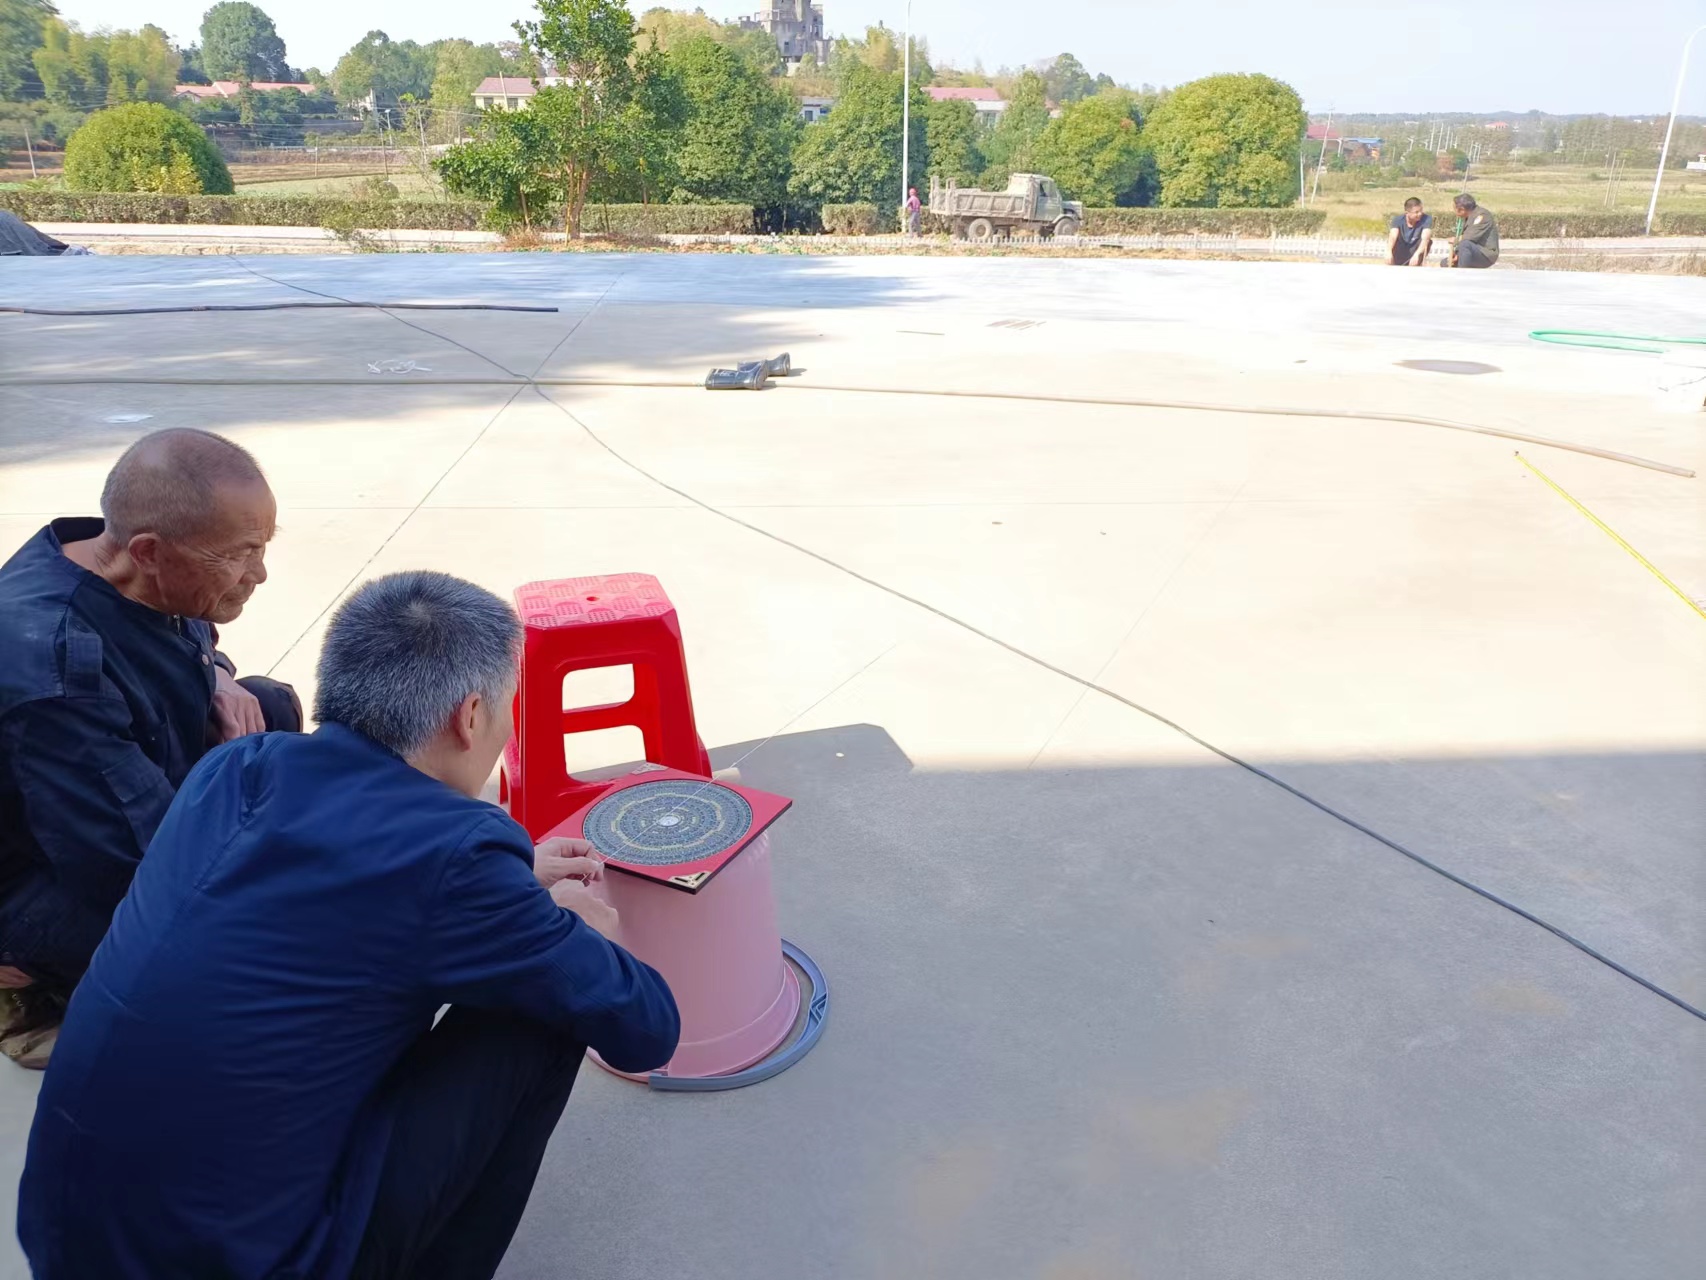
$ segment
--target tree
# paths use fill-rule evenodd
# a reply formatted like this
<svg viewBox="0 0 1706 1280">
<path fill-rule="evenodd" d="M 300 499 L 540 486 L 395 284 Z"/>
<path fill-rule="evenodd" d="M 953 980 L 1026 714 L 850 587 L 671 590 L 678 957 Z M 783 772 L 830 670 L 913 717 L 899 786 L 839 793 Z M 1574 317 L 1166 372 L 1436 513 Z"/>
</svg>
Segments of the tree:
<svg viewBox="0 0 1706 1280">
<path fill-rule="evenodd" d="M 75 26 L 54 18 L 45 23 L 42 46 L 33 53 L 33 64 L 47 101 L 61 107 L 86 110 L 102 105 L 106 102 L 107 79 L 106 40 L 101 36 L 90 37 Z"/>
<path fill-rule="evenodd" d="M 39 85 L 32 56 L 43 45 L 46 24 L 57 12 L 47 0 L 0 0 L 0 100 L 17 98 Z"/>
<path fill-rule="evenodd" d="M 193 43 L 178 49 L 180 64 L 178 75 L 179 83 L 201 84 L 205 85 L 211 83 L 211 79 L 203 69 L 200 45 Z"/>
<path fill-rule="evenodd" d="M 389 108 L 398 106 L 405 94 L 422 101 L 431 96 L 436 71 L 437 51 L 435 46 L 422 46 L 411 40 L 395 42 L 383 31 L 373 29 L 339 59 L 331 76 L 338 97 L 348 105 L 371 103 L 376 106 Z"/>
<path fill-rule="evenodd" d="M 836 41 L 831 53 L 831 69 L 838 75 L 843 75 L 854 62 L 874 71 L 900 74 L 903 70 L 901 34 L 882 25 L 867 27 L 864 39 L 841 39 Z M 930 64 L 927 42 L 915 36 L 911 41 L 911 78 L 914 83 L 922 85 L 932 83 L 934 72 Z"/>
<path fill-rule="evenodd" d="M 983 147 L 987 163 L 986 180 L 999 187 L 1015 172 L 1032 172 L 1036 170 L 1041 137 L 1049 122 L 1046 87 L 1042 77 L 1027 69 L 1018 79 L 1008 97 L 1008 105 Z"/>
<path fill-rule="evenodd" d="M 1139 131 L 1140 119 L 1129 96 L 1116 89 L 1069 104 L 1045 129 L 1038 143 L 1038 170 L 1054 178 L 1065 196 L 1095 207 L 1112 206 L 1124 195 L 1134 203 L 1140 196 L 1132 191 L 1153 161 Z"/>
<path fill-rule="evenodd" d="M 965 100 L 929 100 L 925 108 L 926 149 L 928 154 L 927 175 L 966 186 L 976 186 L 982 171 L 983 165 L 979 144 L 979 125 L 973 105 Z"/>
<path fill-rule="evenodd" d="M 430 91 L 430 99 L 439 133 L 447 138 L 460 133 L 459 124 L 474 111 L 473 94 L 484 78 L 506 74 L 505 58 L 494 44 L 477 45 L 466 39 L 447 39 L 439 45 Z"/>
<path fill-rule="evenodd" d="M 584 206 L 594 183 L 621 178 L 652 155 L 647 136 L 672 104 L 665 58 L 655 45 L 636 55 L 634 18 L 623 0 L 537 0 L 539 20 L 515 23 L 516 33 L 541 62 L 549 62 L 563 81 L 536 94 L 529 110 L 542 121 L 548 142 L 548 168 L 563 200 L 567 228 L 578 238 Z"/>
<path fill-rule="evenodd" d="M 491 220 L 505 230 L 518 224 L 528 229 L 548 217 L 552 205 L 553 185 L 549 171 L 549 144 L 541 120 L 531 111 L 494 111 L 483 114 L 476 126 L 474 140 L 450 148 L 434 164 L 449 193 L 492 204 Z"/>
<path fill-rule="evenodd" d="M 157 192 L 176 194 L 232 194 L 234 189 L 229 169 L 202 129 L 176 110 L 157 103 L 132 103 L 96 112 L 68 141 L 64 158 L 65 185 L 72 191 Z"/>
<path fill-rule="evenodd" d="M 702 8 L 690 12 L 659 7 L 655 7 L 644 11 L 637 25 L 637 36 L 653 38 L 662 52 L 671 53 L 686 41 L 700 38 L 720 39 L 723 34 L 723 24 L 705 14 Z"/>
<path fill-rule="evenodd" d="M 746 202 L 762 208 L 781 204 L 786 197 L 791 155 L 800 127 L 792 94 L 777 86 L 735 50 L 703 35 L 679 43 L 667 57 L 681 82 L 687 113 L 674 158 L 677 171 L 675 200 Z"/>
<path fill-rule="evenodd" d="M 212 78 L 245 81 L 288 81 L 291 77 L 284 43 L 277 33 L 272 19 L 258 7 L 243 0 L 222 0 L 205 13 L 200 29 L 203 70 Z"/>
<path fill-rule="evenodd" d="M 157 26 L 146 25 L 139 31 L 116 31 L 108 35 L 106 103 L 111 104 L 133 101 L 152 101 L 168 104 L 173 101 L 181 59 L 165 32 Z"/>
<path fill-rule="evenodd" d="M 639 21 L 636 35 L 639 41 L 654 40 L 661 51 L 670 54 L 689 41 L 706 37 L 728 48 L 747 60 L 763 75 L 773 76 L 781 73 L 780 51 L 774 38 L 762 28 L 743 28 L 737 23 L 718 22 L 699 8 L 691 12 L 655 7 L 645 11 Z"/>
<path fill-rule="evenodd" d="M 898 73 L 884 73 L 855 62 L 843 69 L 837 103 L 827 118 L 805 127 L 796 151 L 789 192 L 799 199 L 816 202 L 869 202 L 884 210 L 899 210 L 901 199 L 902 76 Z M 926 126 L 927 97 L 915 85 L 911 113 L 910 158 L 914 177 L 930 171 Z"/>
<path fill-rule="evenodd" d="M 1300 99 L 1290 86 L 1261 74 L 1230 74 L 1207 77 L 1178 87 L 1157 106 L 1143 131 L 1155 154 L 1161 186 L 1159 203 L 1172 207 L 1281 207 L 1297 197 L 1299 147 L 1308 123 Z"/>
<path fill-rule="evenodd" d="M 1078 59 L 1070 53 L 1062 53 L 1050 62 L 1043 64 L 1039 69 L 1044 79 L 1047 99 L 1057 103 L 1066 104 L 1087 98 L 1097 90 L 1098 85 Z"/>
</svg>

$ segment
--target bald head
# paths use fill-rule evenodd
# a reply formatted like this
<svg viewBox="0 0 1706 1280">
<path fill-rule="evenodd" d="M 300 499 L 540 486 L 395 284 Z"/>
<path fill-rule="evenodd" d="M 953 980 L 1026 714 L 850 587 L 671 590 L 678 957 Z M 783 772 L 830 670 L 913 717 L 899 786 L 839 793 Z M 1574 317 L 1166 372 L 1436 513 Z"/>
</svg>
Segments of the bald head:
<svg viewBox="0 0 1706 1280">
<path fill-rule="evenodd" d="M 94 568 L 127 595 L 162 612 L 222 623 L 235 619 L 256 587 L 266 580 L 264 553 L 275 531 L 276 505 L 260 469 L 248 451 L 217 435 L 193 429 L 169 429 L 142 438 L 122 455 L 108 476 L 100 501 L 105 524 Z"/>
<path fill-rule="evenodd" d="M 120 458 L 107 476 L 100 503 L 108 534 L 122 546 L 139 534 L 151 532 L 167 542 L 180 542 L 206 532 L 217 519 L 221 489 L 265 486 L 264 475 L 253 457 L 244 448 L 214 433 L 186 428 L 157 431 L 135 442 Z"/>
</svg>

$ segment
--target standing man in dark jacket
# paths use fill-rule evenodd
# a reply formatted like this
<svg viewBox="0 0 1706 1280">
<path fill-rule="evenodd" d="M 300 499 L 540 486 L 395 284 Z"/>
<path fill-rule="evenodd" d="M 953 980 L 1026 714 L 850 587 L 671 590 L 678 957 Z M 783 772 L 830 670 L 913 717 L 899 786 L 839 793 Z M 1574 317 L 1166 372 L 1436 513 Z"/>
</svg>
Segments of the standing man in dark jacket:
<svg viewBox="0 0 1706 1280">
<path fill-rule="evenodd" d="M 1455 198 L 1454 203 L 1457 219 L 1458 233 L 1449 258 L 1449 265 L 1458 268 L 1490 268 L 1499 258 L 1499 237 L 1495 219 L 1490 212 L 1480 207 L 1473 196 L 1466 193 Z"/>
<path fill-rule="evenodd" d="M 588 1045 L 620 1071 L 650 1071 L 671 1058 L 680 1032 L 676 1006 L 661 977 L 609 940 L 616 915 L 588 885 L 603 870 L 583 841 L 555 841 L 535 850 L 521 826 L 478 796 L 508 739 L 521 625 L 507 605 L 486 591 L 442 574 L 415 571 L 368 582 L 333 615 L 319 663 L 316 734 L 250 736 L 211 753 L 182 786 L 74 999 L 38 1103 L 20 1195 L 19 1234 L 37 1280 L 490 1280 L 506 1251 Z"/>
<path fill-rule="evenodd" d="M 61 518 L 44 527 L 0 569 L 0 1051 L 25 1066 L 45 1066 L 66 998 L 83 973 L 176 789 L 210 745 L 267 729 L 300 729 L 300 710 L 290 688 L 262 678 L 235 679 L 233 665 L 215 649 L 215 627 L 235 620 L 266 573 L 263 557 L 274 530 L 275 501 L 256 462 L 242 447 L 204 431 L 168 430 L 145 437 L 127 449 L 105 480 L 100 518 Z"/>
</svg>

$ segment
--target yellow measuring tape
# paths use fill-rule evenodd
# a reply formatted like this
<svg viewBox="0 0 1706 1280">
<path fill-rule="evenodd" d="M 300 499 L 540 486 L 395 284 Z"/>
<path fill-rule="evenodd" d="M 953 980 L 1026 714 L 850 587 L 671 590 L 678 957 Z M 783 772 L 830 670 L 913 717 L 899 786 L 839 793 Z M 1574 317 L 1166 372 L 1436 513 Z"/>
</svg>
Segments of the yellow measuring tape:
<svg viewBox="0 0 1706 1280">
<path fill-rule="evenodd" d="M 1514 456 L 1549 487 L 1567 501 L 1629 554 L 1674 593 L 1698 615 L 1706 620 L 1706 608 L 1688 596 L 1683 590 L 1629 543 L 1521 454 L 1517 452 Z"/>
</svg>

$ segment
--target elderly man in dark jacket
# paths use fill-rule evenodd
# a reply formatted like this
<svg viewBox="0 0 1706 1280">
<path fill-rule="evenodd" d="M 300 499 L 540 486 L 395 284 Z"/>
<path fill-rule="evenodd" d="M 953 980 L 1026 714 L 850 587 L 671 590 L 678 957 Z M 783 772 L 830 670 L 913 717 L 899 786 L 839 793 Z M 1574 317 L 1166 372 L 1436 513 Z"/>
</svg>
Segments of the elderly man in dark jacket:
<svg viewBox="0 0 1706 1280">
<path fill-rule="evenodd" d="M 246 451 L 221 437 L 194 430 L 168 430 L 145 437 L 125 452 L 108 476 L 101 498 L 102 518 L 58 518 L 40 531 L 0 568 L 0 1051 L 25 1066 L 45 1066 L 66 997 L 80 978 L 178 786 L 209 747 L 244 734 L 301 727 L 300 710 L 289 687 L 257 677 L 236 681 L 232 664 L 216 650 L 216 627 L 236 619 L 266 574 L 264 555 L 274 530 L 275 502 L 258 465 Z"/>
<path fill-rule="evenodd" d="M 536 850 L 521 826 L 478 797 L 510 733 L 520 622 L 491 593 L 444 575 L 416 571 L 367 583 L 332 618 L 319 664 L 315 734 L 250 736 L 211 752 L 180 789 L 71 1006 L 39 1099 L 19 1199 L 19 1235 L 37 1280 L 284 1280 L 490 1280 L 507 1248 L 588 1045 L 620 1071 L 650 1071 L 673 1056 L 680 1029 L 675 1002 L 660 976 L 609 940 L 617 918 L 591 885 L 603 871 L 584 841 L 552 841 Z"/>
</svg>

